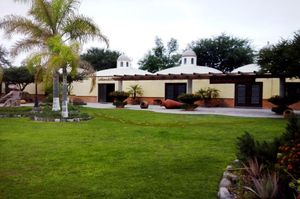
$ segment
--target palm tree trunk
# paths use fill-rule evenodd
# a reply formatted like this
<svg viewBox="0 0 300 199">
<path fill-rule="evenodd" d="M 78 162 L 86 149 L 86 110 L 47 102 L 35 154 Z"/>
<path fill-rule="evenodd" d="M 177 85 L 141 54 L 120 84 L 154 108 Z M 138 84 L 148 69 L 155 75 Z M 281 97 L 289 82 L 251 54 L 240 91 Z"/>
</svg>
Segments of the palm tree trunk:
<svg viewBox="0 0 300 199">
<path fill-rule="evenodd" d="M 53 100 L 52 111 L 58 111 L 60 110 L 59 95 L 59 75 L 58 71 L 54 71 L 53 78 Z"/>
<path fill-rule="evenodd" d="M 67 100 L 68 90 L 67 75 L 67 71 L 66 67 L 63 67 L 63 76 L 62 93 L 62 116 L 63 118 L 67 118 L 68 116 L 68 98 Z"/>
</svg>

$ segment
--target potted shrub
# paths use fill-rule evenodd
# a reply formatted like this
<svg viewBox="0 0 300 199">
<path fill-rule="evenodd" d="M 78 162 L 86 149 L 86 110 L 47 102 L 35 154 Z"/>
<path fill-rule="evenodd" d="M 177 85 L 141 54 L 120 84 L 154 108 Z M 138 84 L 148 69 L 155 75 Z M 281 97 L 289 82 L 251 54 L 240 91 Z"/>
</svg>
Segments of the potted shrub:
<svg viewBox="0 0 300 199">
<path fill-rule="evenodd" d="M 144 102 L 143 100 L 140 104 L 140 108 L 143 109 L 147 109 L 149 105 L 149 103 L 148 102 L 144 100 Z"/>
<path fill-rule="evenodd" d="M 200 96 L 200 98 L 204 101 L 204 105 L 207 107 L 213 107 L 218 105 L 215 100 L 219 97 L 219 92 L 220 92 L 219 90 L 214 88 L 209 88 L 209 87 L 206 89 L 200 89 L 196 94 Z"/>
<path fill-rule="evenodd" d="M 278 96 L 274 96 L 269 99 L 268 100 L 268 101 L 276 106 L 271 109 L 271 110 L 277 114 L 281 114 L 281 115 L 287 110 L 293 110 L 288 106 L 295 103 L 300 100 L 297 98 L 287 97 L 289 96 L 282 97 Z"/>
<path fill-rule="evenodd" d="M 139 96 L 143 95 L 143 91 L 141 86 L 137 84 L 135 85 L 131 85 L 129 88 L 128 92 L 132 98 L 132 104 L 139 104 L 140 102 L 137 98 L 137 96 Z"/>
<path fill-rule="evenodd" d="M 114 98 L 114 100 L 113 105 L 114 105 L 118 108 L 124 108 L 124 106 L 128 103 L 123 101 L 128 98 L 130 94 L 128 92 L 120 91 L 114 91 L 109 94 L 109 95 Z"/>
<path fill-rule="evenodd" d="M 178 96 L 179 102 L 180 100 L 183 104 L 184 102 L 183 108 L 187 111 L 192 111 L 196 108 L 198 107 L 196 106 L 199 106 L 194 103 L 202 98 L 199 95 L 195 94 L 182 94 Z"/>
</svg>

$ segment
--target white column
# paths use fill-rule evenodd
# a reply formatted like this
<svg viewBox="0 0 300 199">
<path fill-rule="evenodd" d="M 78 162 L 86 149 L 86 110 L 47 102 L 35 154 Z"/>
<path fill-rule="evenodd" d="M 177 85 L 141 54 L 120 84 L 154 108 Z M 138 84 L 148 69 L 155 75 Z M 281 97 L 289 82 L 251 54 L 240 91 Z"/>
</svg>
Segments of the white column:
<svg viewBox="0 0 300 199">
<path fill-rule="evenodd" d="M 118 91 L 122 91 L 123 85 L 123 81 L 122 80 L 118 80 Z"/>
</svg>

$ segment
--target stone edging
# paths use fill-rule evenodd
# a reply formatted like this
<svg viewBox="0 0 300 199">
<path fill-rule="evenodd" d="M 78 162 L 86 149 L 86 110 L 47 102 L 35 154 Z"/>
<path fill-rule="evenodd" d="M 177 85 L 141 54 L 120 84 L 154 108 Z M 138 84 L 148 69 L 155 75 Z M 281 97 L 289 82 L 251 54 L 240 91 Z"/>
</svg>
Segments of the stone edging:
<svg viewBox="0 0 300 199">
<path fill-rule="evenodd" d="M 228 165 L 225 170 L 223 174 L 222 178 L 219 184 L 218 198 L 221 199 L 233 199 L 237 198 L 234 194 L 230 193 L 231 192 L 227 189 L 230 187 L 234 184 L 236 184 L 237 180 L 238 180 L 238 176 L 232 173 L 233 169 L 232 165 Z M 239 160 L 235 160 L 233 163 L 235 164 L 239 162 Z"/>
<path fill-rule="evenodd" d="M 92 119 L 91 117 L 85 118 L 49 118 L 39 117 L 35 116 L 31 117 L 27 115 L 15 114 L 17 115 L 6 115 L 0 114 L 0 118 L 19 118 L 28 117 L 35 121 L 48 122 L 75 122 L 86 121 Z"/>
<path fill-rule="evenodd" d="M 34 116 L 34 117 L 31 118 L 35 121 L 50 122 L 75 122 L 86 121 L 91 119 L 91 117 L 87 118 L 47 118 Z"/>
</svg>

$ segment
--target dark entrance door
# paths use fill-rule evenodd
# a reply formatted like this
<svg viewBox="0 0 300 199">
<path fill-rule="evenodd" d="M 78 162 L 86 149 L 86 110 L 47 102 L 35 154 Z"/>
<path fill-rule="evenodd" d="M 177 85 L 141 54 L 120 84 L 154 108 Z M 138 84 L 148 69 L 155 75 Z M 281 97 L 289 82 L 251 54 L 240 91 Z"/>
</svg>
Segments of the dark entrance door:
<svg viewBox="0 0 300 199">
<path fill-rule="evenodd" d="M 177 100 L 177 98 L 180 94 L 185 93 L 186 93 L 186 83 L 166 83 L 165 86 L 165 99 L 168 99 Z"/>
<path fill-rule="evenodd" d="M 262 83 L 258 83 L 241 83 L 235 84 L 235 106 L 240 106 L 257 107 L 261 107 L 262 105 Z"/>
<path fill-rule="evenodd" d="M 112 97 L 109 96 L 109 93 L 115 91 L 115 84 L 98 84 L 98 102 L 111 102 L 113 101 Z"/>
</svg>

